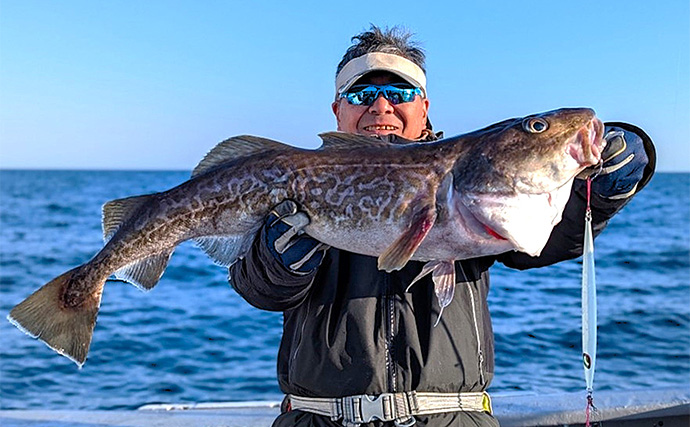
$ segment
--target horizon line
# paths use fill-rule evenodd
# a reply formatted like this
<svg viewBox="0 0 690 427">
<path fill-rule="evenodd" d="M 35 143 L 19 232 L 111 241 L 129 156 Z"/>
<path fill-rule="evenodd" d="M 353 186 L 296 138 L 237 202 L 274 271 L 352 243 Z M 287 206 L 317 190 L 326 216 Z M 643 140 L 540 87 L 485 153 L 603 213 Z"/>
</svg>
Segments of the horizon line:
<svg viewBox="0 0 690 427">
<path fill-rule="evenodd" d="M 0 172 L 11 171 L 53 171 L 57 172 L 61 171 L 68 172 L 187 172 L 191 173 L 193 169 L 183 169 L 141 168 L 95 168 L 47 167 L 6 167 L 0 166 Z M 686 170 L 665 170 L 659 169 L 654 172 L 657 173 L 684 174 L 690 173 L 690 169 Z"/>
</svg>

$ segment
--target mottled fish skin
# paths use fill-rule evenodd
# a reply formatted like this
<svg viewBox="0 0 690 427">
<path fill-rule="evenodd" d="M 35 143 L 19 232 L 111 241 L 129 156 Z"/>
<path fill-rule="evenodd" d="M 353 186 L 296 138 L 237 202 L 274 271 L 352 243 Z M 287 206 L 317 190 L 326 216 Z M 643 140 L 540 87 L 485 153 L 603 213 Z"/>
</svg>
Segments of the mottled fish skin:
<svg viewBox="0 0 690 427">
<path fill-rule="evenodd" d="M 379 266 L 388 270 L 401 268 L 409 259 L 439 261 L 438 265 L 460 259 L 503 252 L 518 248 L 519 242 L 481 229 L 493 216 L 482 211 L 481 201 L 487 197 L 513 200 L 516 195 L 545 193 L 565 186 L 585 167 L 595 162 L 601 147 L 600 123 L 590 109 L 563 109 L 524 118 L 508 120 L 462 136 L 429 143 L 392 144 L 366 137 L 336 133 L 323 134 L 324 145 L 318 150 L 305 150 L 254 137 L 237 137 L 220 144 L 199 164 L 191 180 L 161 193 L 111 201 L 104 206 L 105 247 L 90 261 L 56 278 L 17 306 L 10 314 L 10 320 L 25 331 L 44 340 L 50 347 L 82 364 L 86 357 L 103 286 L 112 273 L 148 290 L 157 283 L 176 244 L 195 238 L 213 259 L 224 266 L 232 264 L 247 251 L 267 212 L 284 199 L 296 200 L 312 220 L 305 231 L 326 244 L 353 252 L 379 257 Z M 536 117 L 548 123 L 548 129 L 536 134 L 525 131 L 524 121 Z M 62 318 L 59 330 L 40 318 Z M 73 328 L 79 337 L 74 339 L 68 329 Z"/>
<path fill-rule="evenodd" d="M 383 226 L 398 231 L 405 227 L 400 221 L 412 203 L 419 199 L 435 200 L 435 191 L 443 174 L 448 172 L 453 162 L 441 157 L 443 167 L 429 167 L 428 156 L 420 161 L 418 152 L 428 147 L 419 144 L 415 149 L 403 146 L 391 147 L 360 148 L 356 150 L 302 150 L 286 147 L 288 153 L 262 153 L 231 162 L 219 169 L 193 179 L 173 189 L 153 195 L 151 201 L 139 210 L 132 221 L 124 224 L 94 259 L 106 271 L 115 271 L 137 259 L 172 248 L 184 240 L 205 236 L 244 235 L 256 228 L 270 208 L 286 198 L 293 199 L 302 205 L 314 225 L 309 227 L 317 236 L 323 229 L 334 230 L 347 241 L 348 232 Z M 344 245 L 330 240 L 329 244 Z"/>
</svg>

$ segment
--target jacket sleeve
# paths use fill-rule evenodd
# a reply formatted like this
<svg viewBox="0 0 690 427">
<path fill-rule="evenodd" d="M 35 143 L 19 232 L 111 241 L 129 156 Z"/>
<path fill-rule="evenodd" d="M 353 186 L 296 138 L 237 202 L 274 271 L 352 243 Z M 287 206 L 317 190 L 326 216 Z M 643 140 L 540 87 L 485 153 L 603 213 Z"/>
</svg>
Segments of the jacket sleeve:
<svg viewBox="0 0 690 427">
<path fill-rule="evenodd" d="M 273 311 L 282 311 L 299 305 L 306 296 L 316 275 L 316 271 L 309 274 L 301 275 L 290 272 L 271 254 L 266 245 L 265 231 L 262 227 L 245 258 L 239 260 L 229 268 L 229 283 L 250 304 L 261 309 Z"/>
<path fill-rule="evenodd" d="M 554 229 L 545 247 L 540 256 L 535 257 L 519 252 L 510 252 L 499 255 L 496 259 L 509 267 L 521 270 L 549 265 L 565 260 L 576 258 L 582 255 L 585 223 L 586 197 L 586 180 L 575 179 L 570 198 L 565 207 L 562 220 Z M 601 233 L 610 219 L 626 205 L 649 181 L 654 174 L 656 159 L 655 149 L 651 140 L 648 136 L 644 135 L 643 140 L 645 151 L 648 157 L 648 162 L 644 169 L 643 177 L 630 197 L 618 199 L 610 199 L 592 193 L 590 203 L 592 211 L 592 219 L 593 233 L 595 237 Z"/>
</svg>

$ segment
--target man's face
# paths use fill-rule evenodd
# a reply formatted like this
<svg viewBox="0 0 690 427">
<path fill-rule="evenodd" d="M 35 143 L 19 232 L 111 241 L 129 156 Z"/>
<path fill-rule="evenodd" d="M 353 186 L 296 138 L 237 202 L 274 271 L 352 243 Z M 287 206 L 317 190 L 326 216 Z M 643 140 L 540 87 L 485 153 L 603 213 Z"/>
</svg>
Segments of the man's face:
<svg viewBox="0 0 690 427">
<path fill-rule="evenodd" d="M 345 98 L 340 98 L 331 105 L 337 120 L 338 130 L 345 132 L 366 135 L 383 135 L 394 134 L 412 140 L 419 138 L 426 127 L 429 100 L 417 95 L 412 102 L 402 103 L 395 105 L 390 102 L 380 93 L 378 97 L 371 105 L 351 105 Z M 387 72 L 372 72 L 362 77 L 356 84 L 375 84 L 379 85 L 404 82 L 398 76 Z"/>
</svg>

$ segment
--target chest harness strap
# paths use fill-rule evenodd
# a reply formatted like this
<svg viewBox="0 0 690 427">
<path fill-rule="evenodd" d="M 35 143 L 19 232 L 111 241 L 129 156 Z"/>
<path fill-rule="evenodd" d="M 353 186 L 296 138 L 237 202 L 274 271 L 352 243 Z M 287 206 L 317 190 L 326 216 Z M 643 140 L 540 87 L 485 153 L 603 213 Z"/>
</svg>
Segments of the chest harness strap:
<svg viewBox="0 0 690 427">
<path fill-rule="evenodd" d="M 443 393 L 423 392 L 410 391 L 412 392 L 385 393 L 378 395 L 358 395 L 339 398 L 315 398 L 290 395 L 285 396 L 290 410 L 299 410 L 330 417 L 334 421 L 342 419 L 345 426 L 355 426 L 376 420 L 385 421 L 393 421 L 399 426 L 412 426 L 415 422 L 413 416 L 455 412 L 485 412 L 492 414 L 491 400 L 489 394 L 484 392 Z"/>
</svg>

